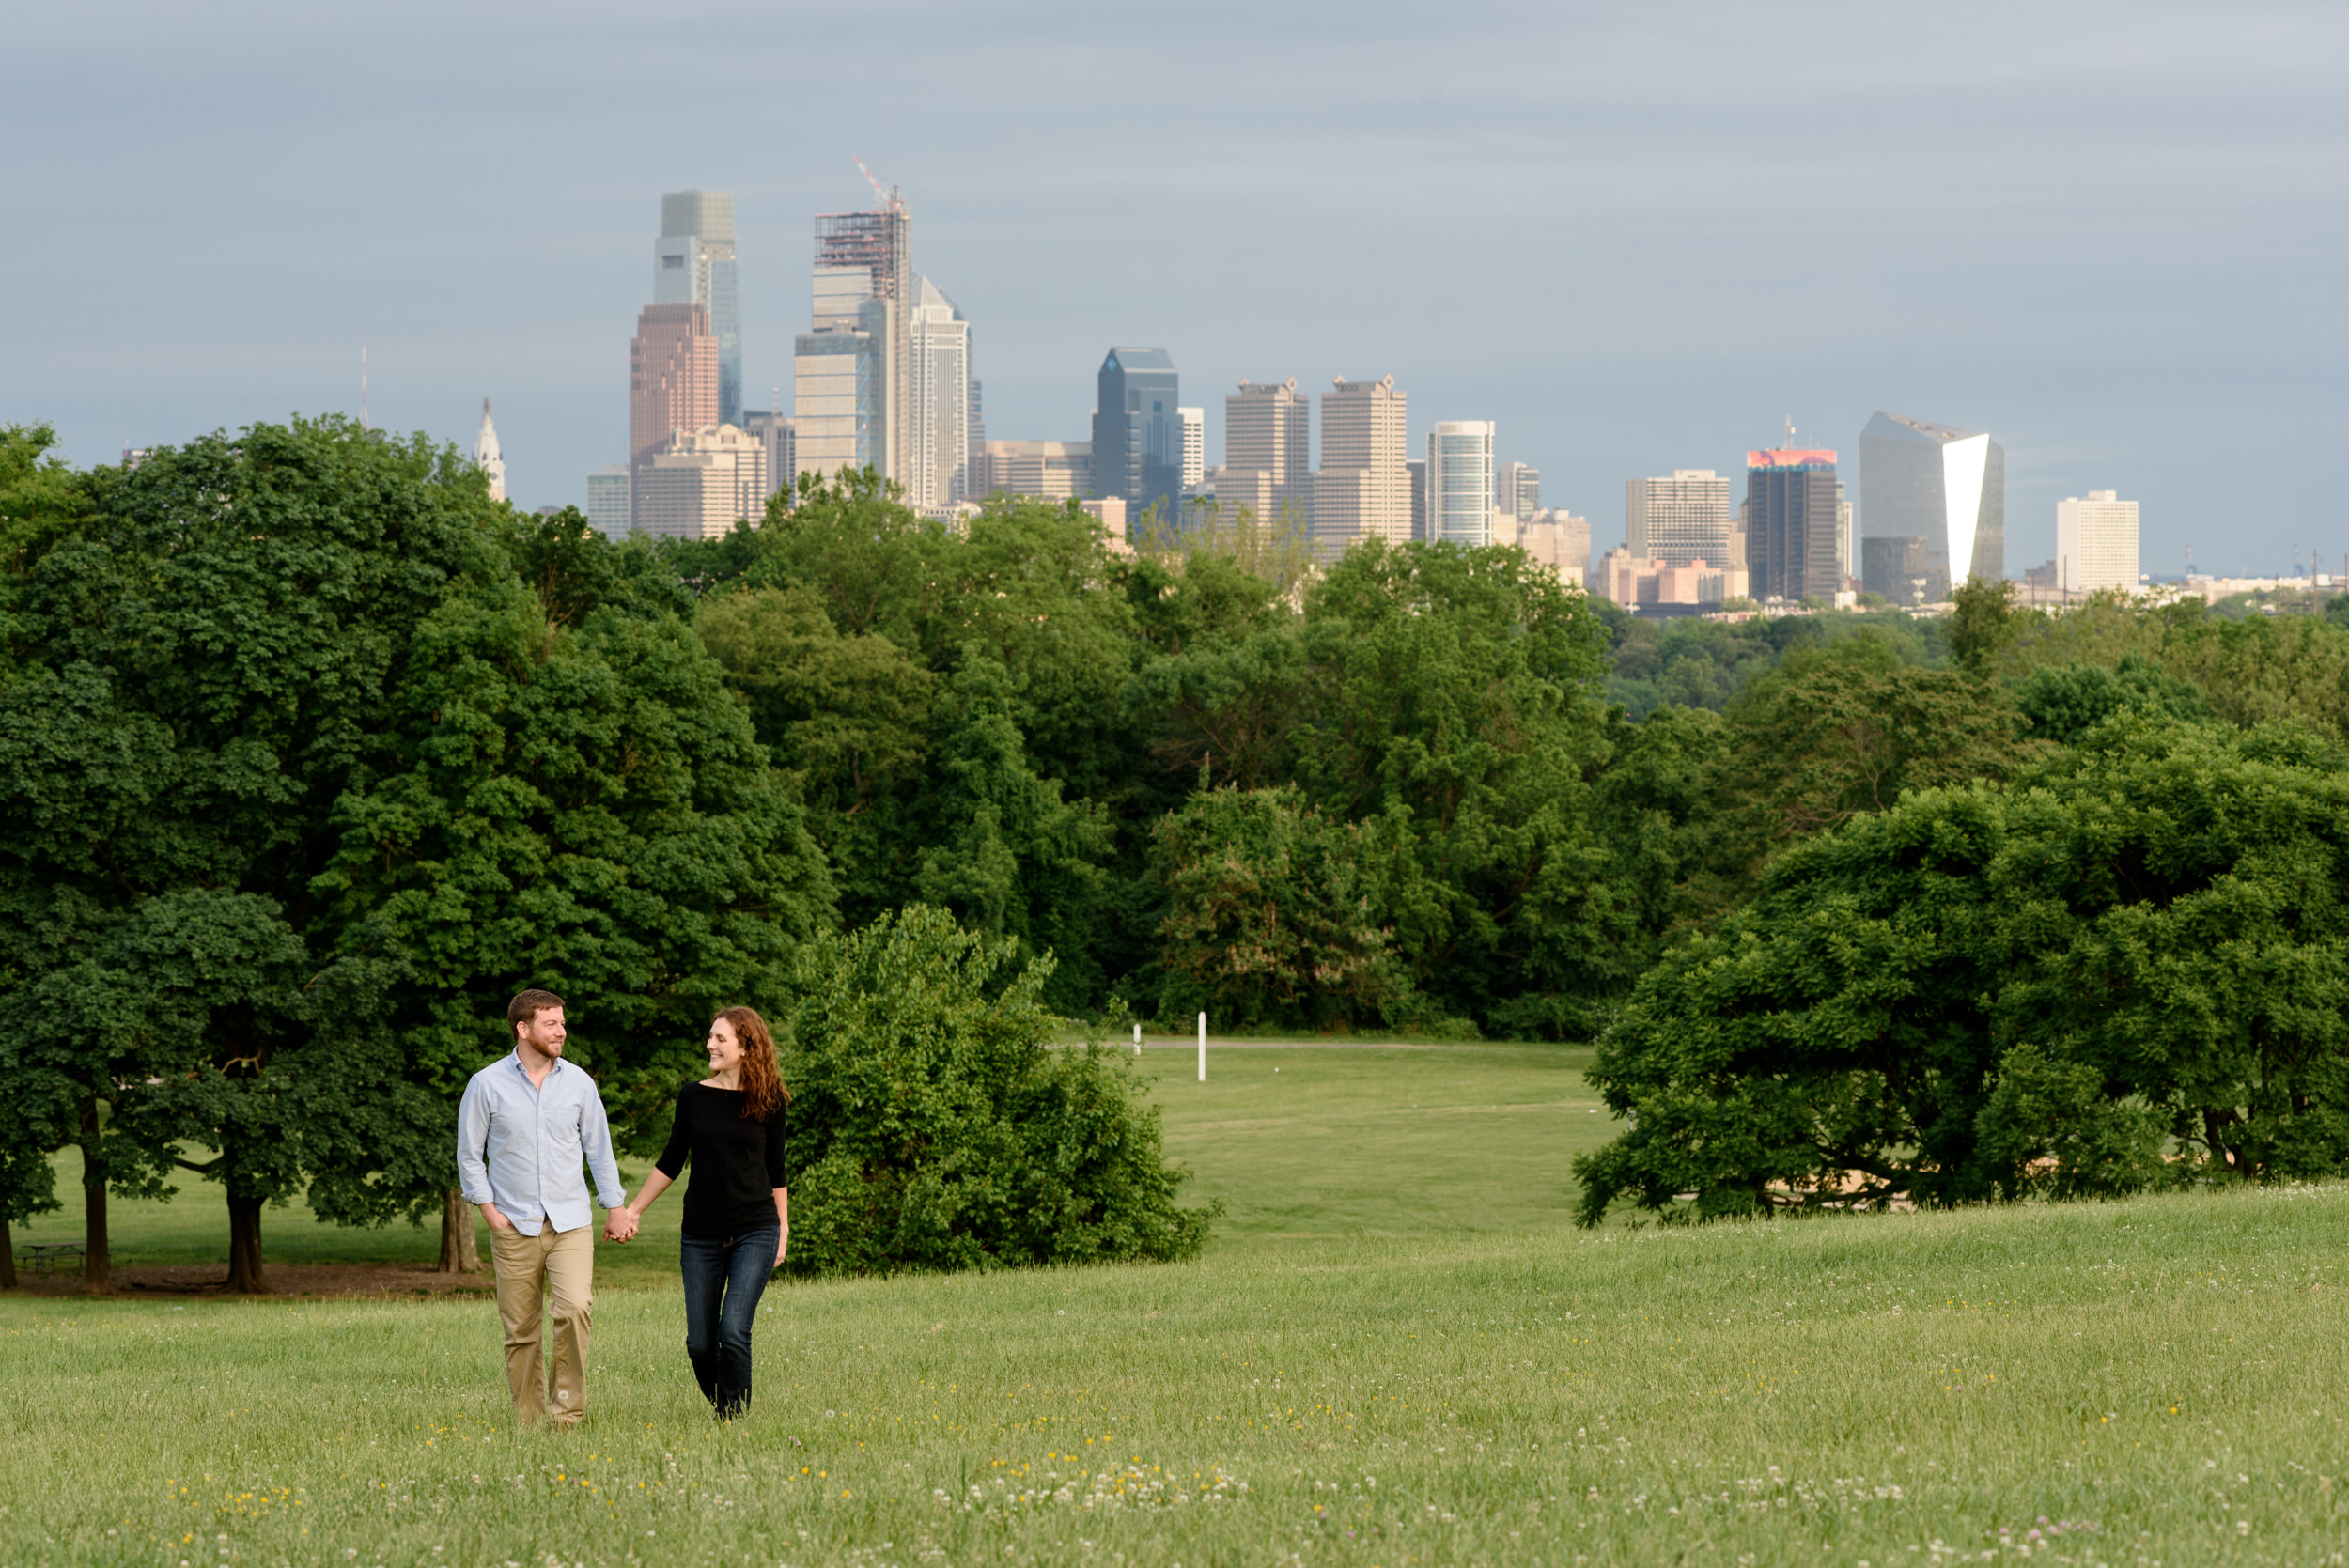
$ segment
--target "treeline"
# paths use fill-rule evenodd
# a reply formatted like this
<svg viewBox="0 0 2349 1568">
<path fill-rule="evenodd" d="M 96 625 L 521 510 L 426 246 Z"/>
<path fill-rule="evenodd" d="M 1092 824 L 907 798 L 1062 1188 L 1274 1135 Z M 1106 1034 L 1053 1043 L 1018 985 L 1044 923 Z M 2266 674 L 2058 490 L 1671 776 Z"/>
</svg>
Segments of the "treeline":
<svg viewBox="0 0 2349 1568">
<path fill-rule="evenodd" d="M 2251 831 L 2230 794 L 2325 789 L 2349 728 L 2349 629 L 2311 617 L 2220 618 L 2107 601 L 2052 619 L 1974 584 L 1944 623 L 1883 613 L 1654 626 L 1582 596 L 1515 551 L 1367 545 L 1312 571 L 1293 536 L 1231 520 L 1121 552 L 1073 507 L 1000 499 L 955 530 L 919 520 L 867 474 L 816 488 L 723 541 L 613 544 L 574 511 L 539 519 L 496 504 L 455 454 L 325 421 L 206 438 L 128 469 L 72 470 L 44 458 L 42 431 L 0 436 L 0 1220 L 45 1202 L 49 1150 L 79 1144 L 101 1253 L 105 1194 L 154 1192 L 189 1168 L 225 1189 L 239 1280 L 257 1279 L 261 1209 L 299 1190 L 334 1219 L 462 1213 L 449 1189 L 448 1113 L 465 1076 L 499 1050 L 502 998 L 539 983 L 571 1001 L 579 1041 L 630 1137 L 649 1137 L 713 1007 L 740 1001 L 869 1045 L 793 1035 L 806 1071 L 848 1083 L 871 1051 L 950 1072 L 934 1039 L 851 1005 L 841 975 L 944 967 L 1018 1061 L 965 1063 L 989 1108 L 988 1175 L 958 1192 L 1051 1191 L 1059 1243 L 1009 1224 L 1005 1200 L 940 1206 L 939 1170 L 892 1167 L 845 1126 L 817 1137 L 841 1202 L 901 1203 L 899 1261 L 1172 1254 L 1198 1243 L 1146 1126 L 1101 1121 L 1114 1084 L 1047 1070 L 1045 1019 L 1213 1017 L 1224 1027 L 1601 1040 L 1600 1080 L 1633 1130 L 1582 1170 L 1592 1217 L 1620 1195 L 1674 1213 L 2121 1187 L 2199 1161 L 2254 1173 L 2329 1169 L 2333 1080 L 2274 1078 L 2273 1061 L 2336 1062 L 2306 1006 L 2268 1016 L 2217 981 L 2192 1002 L 2282 1097 L 2271 1113 L 2236 1076 L 2153 1078 L 2030 1020 L 2031 976 L 2079 964 L 2074 926 L 2161 914 L 2301 845 L 2283 826 Z M 2279 925 L 2274 970 L 2322 998 L 2336 960 L 2314 906 Z M 2094 851 L 2134 802 L 2225 817 L 2230 827 Z M 2295 1123 L 2290 1157 L 2225 1131 L 2259 1114 Z M 2126 1108 L 2079 1134 L 2095 1157 L 2058 1148 L 2087 1104 Z M 2127 771 L 2157 753 L 2217 794 Z M 866 1267 L 859 1222 L 823 1266 Z"/>
</svg>

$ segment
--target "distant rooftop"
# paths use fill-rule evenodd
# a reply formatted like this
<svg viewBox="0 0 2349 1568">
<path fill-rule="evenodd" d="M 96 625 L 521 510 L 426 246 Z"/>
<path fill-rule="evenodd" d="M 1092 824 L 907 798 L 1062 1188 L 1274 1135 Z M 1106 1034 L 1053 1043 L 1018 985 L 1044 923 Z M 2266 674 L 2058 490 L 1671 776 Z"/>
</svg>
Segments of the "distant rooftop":
<svg viewBox="0 0 2349 1568">
<path fill-rule="evenodd" d="M 1890 440 L 1944 444 L 1971 438 L 1983 434 L 1925 421 L 1898 416 L 1878 410 L 1861 432 L 1861 440 Z"/>
<path fill-rule="evenodd" d="M 1114 347 L 1110 349 L 1103 365 L 1103 369 L 1147 370 L 1176 370 L 1169 352 L 1160 348 Z"/>
</svg>

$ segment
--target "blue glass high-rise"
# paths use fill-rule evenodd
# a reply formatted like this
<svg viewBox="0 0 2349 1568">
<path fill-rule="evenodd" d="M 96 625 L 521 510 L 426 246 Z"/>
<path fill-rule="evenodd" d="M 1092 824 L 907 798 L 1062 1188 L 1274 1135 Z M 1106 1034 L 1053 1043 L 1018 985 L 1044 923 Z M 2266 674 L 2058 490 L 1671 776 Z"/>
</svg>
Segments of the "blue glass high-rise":
<svg viewBox="0 0 2349 1568">
<path fill-rule="evenodd" d="M 1182 495 L 1182 438 L 1177 371 L 1164 349 L 1118 347 L 1110 349 L 1098 372 L 1097 408 L 1092 424 L 1093 498 L 1124 498 L 1132 513 L 1156 504 L 1164 517 L 1174 518 Z"/>
</svg>

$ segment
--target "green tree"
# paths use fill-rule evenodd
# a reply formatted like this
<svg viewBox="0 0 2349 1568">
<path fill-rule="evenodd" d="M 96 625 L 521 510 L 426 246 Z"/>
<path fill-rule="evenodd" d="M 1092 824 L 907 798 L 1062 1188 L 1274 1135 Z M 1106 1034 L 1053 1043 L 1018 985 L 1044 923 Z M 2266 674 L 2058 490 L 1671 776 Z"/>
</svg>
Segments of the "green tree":
<svg viewBox="0 0 2349 1568">
<path fill-rule="evenodd" d="M 1976 1157 L 1974 1126 L 1996 1060 L 1989 1006 L 2000 957 L 1987 872 L 2007 841 L 2003 799 L 1978 786 L 1921 793 L 1791 849 L 1769 868 L 1761 897 L 1658 961 L 1602 1040 L 1590 1078 L 1630 1129 L 1602 1149 L 1576 1159 L 1582 1222 L 1594 1224 L 1619 1197 L 1663 1216 L 1712 1219 L 1831 1202 L 1878 1205 L 1904 1191 L 1924 1203 L 1988 1197 L 1998 1183 Z"/>
<path fill-rule="evenodd" d="M 1761 898 L 1657 964 L 1602 1044 L 1594 1078 L 1631 1129 L 1578 1165 L 1586 1223 L 1622 1197 L 1661 1213 L 1705 1218 L 1818 1203 L 1961 1202 L 1997 1195 L 2117 1193 L 2181 1176 L 2310 1177 L 2349 1171 L 2349 787 L 2339 746 L 2297 725 L 2242 734 L 2123 708 L 2007 786 L 1922 791 L 1797 847 L 1770 867 Z M 2164 1139 L 2186 1158 L 2161 1159 Z"/>
<path fill-rule="evenodd" d="M 919 900 L 949 910 L 987 939 L 1012 939 L 1012 950 L 1030 961 L 1048 952 L 1071 954 L 1071 974 L 1057 961 L 1049 969 L 1046 1000 L 1072 1011 L 1106 987 L 1097 955 L 1097 923 L 1108 903 L 1104 865 L 1112 847 L 1112 828 L 1098 801 L 1064 800 L 1062 785 L 1034 770 L 1017 715 L 1017 683 L 1006 667 L 975 654 L 966 660 L 940 697 L 934 729 L 940 735 L 930 784 L 915 807 L 912 887 Z"/>
<path fill-rule="evenodd" d="M 779 767 L 794 776 L 809 811 L 809 828 L 829 857 L 851 911 L 885 908 L 901 889 L 902 870 L 892 865 L 899 801 L 921 782 L 921 768 L 932 743 L 929 722 L 937 678 L 908 651 L 878 633 L 843 634 L 834 629 L 815 588 L 800 582 L 786 589 L 765 588 L 714 595 L 704 601 L 695 619 L 696 631 L 725 671 L 727 684 L 747 702 L 753 725 Z"/>
<path fill-rule="evenodd" d="M 1314 674 L 1294 736 L 1295 778 L 1308 801 L 1345 820 L 1384 819 L 1395 836 L 1377 924 L 1392 924 L 1416 989 L 1439 1014 L 1487 1020 L 1504 1001 L 1532 994 L 1533 1011 L 1517 1025 L 1563 1029 L 1576 1000 L 1595 992 L 1628 933 L 1592 821 L 1590 771 L 1603 755 L 1605 718 L 1595 691 L 1603 669 L 1604 631 L 1582 596 L 1518 552 L 1373 543 L 1351 549 L 1307 595 L 1304 639 Z"/>
<path fill-rule="evenodd" d="M 2133 653 L 2124 655 L 2116 670 L 2092 664 L 2046 665 L 2036 669 L 2016 685 L 2015 693 L 2029 737 L 2067 745 L 2108 718 L 2124 709 L 2136 709 L 2192 721 L 2211 718 L 2210 708 L 2199 688 L 2168 674 L 2146 657 Z"/>
<path fill-rule="evenodd" d="M 431 1208 L 443 1214 L 443 1266 L 461 1266 L 472 1220 L 453 1180 L 454 1109 L 469 1076 L 512 1046 L 502 1017 L 502 999 L 536 985 L 564 995 L 574 1026 L 573 1057 L 598 1074 L 622 1140 L 657 1141 L 677 1075 L 692 1062 L 707 1017 L 728 1003 L 779 1000 L 795 946 L 831 922 L 832 888 L 819 852 L 710 653 L 676 614 L 603 604 L 568 628 L 551 622 L 546 602 L 511 577 L 464 583 L 418 626 L 391 684 L 381 763 L 336 801 L 334 853 L 314 881 L 342 979 L 377 999 L 367 1015 L 420 1107 L 378 1158 L 372 1181 L 343 1191 L 350 1219 Z"/>
<path fill-rule="evenodd" d="M 2036 1046 L 2050 1062 L 2093 1070 L 2108 1103 L 2155 1108 L 2203 1172 L 2266 1179 L 2337 1175 L 2349 1169 L 2349 753 L 2301 724 L 2265 726 L 2246 734 L 2123 712 L 2031 773 L 2011 810 L 2020 840 L 2003 875 L 2014 958 L 1999 995 L 2002 1043 Z"/>
<path fill-rule="evenodd" d="M 1138 1104 L 1142 1091 L 1124 1055 L 1097 1046 L 1052 1050 L 1057 1020 L 1042 1002 L 1049 955 L 1012 972 L 1010 948 L 960 930 L 944 912 L 917 904 L 846 936 L 817 938 L 802 953 L 784 1067 L 789 1087 L 796 1222 L 789 1268 L 815 1275 L 1117 1261 L 1169 1261 L 1197 1255 L 1213 1214 L 1174 1202 L 1183 1172 L 1165 1165 L 1156 1110 Z"/>
<path fill-rule="evenodd" d="M 334 1130 L 308 1121 L 318 1102 L 285 1090 L 318 1026 L 298 997 L 261 1001 L 318 962 L 309 881 L 331 851 L 334 801 L 376 749 L 383 685 L 408 632 L 459 577 L 506 568 L 485 481 L 451 451 L 389 441 L 334 419 L 210 436 L 93 479 L 91 512 L 41 553 L 17 596 L 12 660 L 32 674 L 11 685 L 0 735 L 0 769 L 26 783 L 0 819 L 0 941 L 10 973 L 54 986 L 123 970 L 117 957 L 148 924 L 148 904 L 203 893 L 240 912 L 222 927 L 246 933 L 206 960 L 209 994 L 225 1000 L 170 1040 L 170 1094 L 134 1093 L 152 1079 L 136 1019 L 88 1034 L 57 1067 L 77 1086 L 90 1208 L 89 1283 L 107 1288 L 103 1187 L 166 1167 L 198 1118 L 218 1117 L 203 1140 L 216 1156 L 204 1172 L 228 1197 L 232 1287 L 256 1289 L 260 1208 L 300 1183 L 304 1148 L 324 1147 Z M 120 997 L 109 1013 L 165 1014 L 151 985 Z M 262 925 L 280 921 L 305 955 L 290 963 Z M 17 1053 L 51 1049 L 20 1008 Z"/>
<path fill-rule="evenodd" d="M 1777 669 L 1752 682 L 1728 715 L 1734 740 L 1723 768 L 1730 777 L 1725 802 L 1739 814 L 1733 845 L 1723 845 L 1719 864 L 1752 869 L 1770 852 L 1862 815 L 1888 811 L 1905 790 L 2009 777 L 2029 753 L 2019 737 L 2020 714 L 2004 690 L 1955 671 L 1911 668 L 1889 644 L 1862 636 L 1826 648 L 1796 650 Z"/>
<path fill-rule="evenodd" d="M 1160 1016 L 1182 1017 L 1203 1006 L 1242 1027 L 1347 1027 L 1352 1022 L 1403 1024 L 1416 1017 L 1408 974 L 1392 950 L 1391 931 L 1378 924 L 1376 897 L 1383 822 L 1349 823 L 1306 805 L 1293 785 L 1246 791 L 1229 786 L 1197 793 L 1153 829 L 1153 870 L 1168 899 L 1159 933 Z"/>
<path fill-rule="evenodd" d="M 99 475 L 78 473 L 53 453 L 56 436 L 52 426 L 0 426 L 0 683 L 15 676 L 31 638 L 20 618 L 33 574 L 51 548 L 86 522 L 95 510 L 95 495 L 104 483 Z"/>
<path fill-rule="evenodd" d="M 2017 619 L 2033 612 L 2018 612 L 2015 604 L 2015 584 L 2006 580 L 1987 580 L 1971 576 L 1952 592 L 1947 636 L 1961 669 L 1978 676 L 1990 675 L 2002 649 L 2015 636 Z"/>
</svg>

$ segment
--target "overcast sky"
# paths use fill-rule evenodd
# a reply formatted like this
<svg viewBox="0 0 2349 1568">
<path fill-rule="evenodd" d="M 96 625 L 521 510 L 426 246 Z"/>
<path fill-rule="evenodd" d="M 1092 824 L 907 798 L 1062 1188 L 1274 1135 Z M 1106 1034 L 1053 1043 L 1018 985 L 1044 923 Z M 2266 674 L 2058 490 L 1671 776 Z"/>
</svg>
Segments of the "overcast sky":
<svg viewBox="0 0 2349 1568">
<path fill-rule="evenodd" d="M 1168 348 L 1220 453 L 1222 396 L 1237 380 L 1393 376 L 1408 395 L 1415 448 L 1435 419 L 1496 419 L 1500 456 L 1540 467 L 1545 503 L 1589 514 L 1599 548 L 1622 536 L 1624 479 L 1687 466 L 1734 471 L 1788 418 L 1856 478 L 1858 430 L 1875 408 L 1992 433 L 2008 450 L 2008 572 L 2052 553 L 2056 501 L 2094 487 L 2141 501 L 2146 569 L 2284 570 L 2295 543 L 2340 568 L 2349 543 L 2342 488 L 2349 198 L 2349 8 L 2335 4 L 730 4 L 189 5 L 86 2 L 13 15 L 0 81 L 7 222 L 0 225 L 0 422 L 52 421 L 77 462 L 295 411 L 356 411 L 360 345 L 368 346 L 374 422 L 470 444 L 483 395 L 493 396 L 517 502 L 583 502 L 585 473 L 626 457 L 628 337 L 648 291 L 660 192 L 692 187 L 736 192 L 744 300 L 746 402 L 789 397 L 791 335 L 807 321 L 811 215 L 871 206 L 859 155 L 911 204 L 915 263 L 972 318 L 991 438 L 1087 440 L 1096 367 L 1112 342 Z"/>
</svg>

